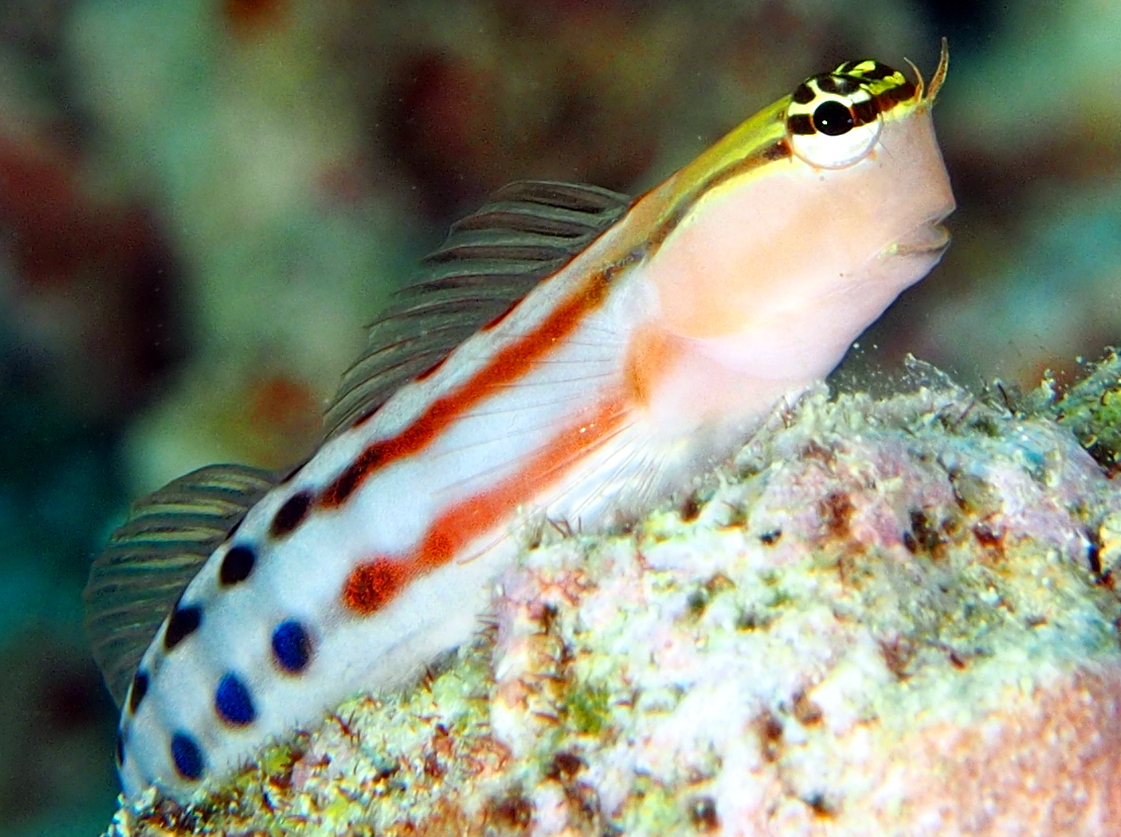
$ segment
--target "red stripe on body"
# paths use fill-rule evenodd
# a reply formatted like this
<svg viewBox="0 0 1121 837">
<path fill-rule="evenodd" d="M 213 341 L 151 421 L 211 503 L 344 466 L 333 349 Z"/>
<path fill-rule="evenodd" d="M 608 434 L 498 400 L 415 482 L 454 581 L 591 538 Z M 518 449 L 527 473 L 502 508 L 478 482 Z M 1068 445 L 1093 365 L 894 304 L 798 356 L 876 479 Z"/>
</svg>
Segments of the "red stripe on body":
<svg viewBox="0 0 1121 837">
<path fill-rule="evenodd" d="M 395 437 L 372 443 L 318 496 L 317 505 L 322 508 L 338 508 L 376 469 L 419 452 L 459 416 L 485 398 L 495 387 L 507 385 L 528 373 L 541 358 L 574 332 L 585 316 L 600 306 L 606 298 L 612 276 L 629 262 L 625 261 L 586 278 L 583 289 L 566 300 L 535 329 L 499 351 L 492 361 L 456 392 L 436 399 L 420 417 Z"/>
<path fill-rule="evenodd" d="M 555 484 L 579 464 L 583 456 L 601 445 L 623 425 L 627 418 L 627 408 L 618 398 L 610 398 L 576 424 L 561 430 L 551 443 L 534 454 L 522 469 L 499 483 L 493 488 L 460 502 L 438 517 L 425 537 L 414 559 L 422 571 L 435 569 L 461 553 L 474 541 L 502 523 L 517 508 L 532 501 L 551 485 Z"/>
<path fill-rule="evenodd" d="M 415 574 L 416 568 L 415 562 L 403 561 L 388 557 L 379 557 L 371 561 L 361 564 L 348 575 L 343 590 L 343 601 L 347 608 L 361 615 L 372 615 L 393 599 Z"/>
<path fill-rule="evenodd" d="M 550 486 L 556 484 L 579 465 L 584 455 L 606 443 L 627 421 L 627 402 L 621 397 L 611 397 L 578 422 L 560 431 L 549 444 L 538 451 L 516 472 L 489 489 L 459 502 L 437 517 L 413 555 L 398 560 L 381 556 L 361 564 L 350 573 L 344 586 L 342 600 L 345 606 L 359 615 L 371 615 L 390 601 L 413 580 L 446 564 L 456 557 L 469 557 L 465 552 L 472 543 L 499 528 L 520 506 L 532 502 Z"/>
</svg>

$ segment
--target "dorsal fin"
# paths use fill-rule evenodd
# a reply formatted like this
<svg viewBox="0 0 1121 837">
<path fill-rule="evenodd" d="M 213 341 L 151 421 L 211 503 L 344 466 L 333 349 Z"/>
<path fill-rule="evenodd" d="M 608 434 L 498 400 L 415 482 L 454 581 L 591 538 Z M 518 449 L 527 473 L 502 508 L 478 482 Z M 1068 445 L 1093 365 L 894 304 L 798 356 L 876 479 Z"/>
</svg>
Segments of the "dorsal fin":
<svg viewBox="0 0 1121 837">
<path fill-rule="evenodd" d="M 248 510 L 278 481 L 271 473 L 239 465 L 212 465 L 193 471 L 133 504 L 127 520 L 114 531 L 105 549 L 93 563 L 84 596 L 86 607 L 86 626 L 97 663 L 114 698 L 120 706 L 140 659 L 171 607 L 205 560 L 243 518 Z"/>
<path fill-rule="evenodd" d="M 366 351 L 342 377 L 337 396 L 324 415 L 325 438 L 331 438 L 373 413 L 402 385 L 438 364 L 459 344 L 525 296 L 540 281 L 560 269 L 621 216 L 631 202 L 627 196 L 592 186 L 543 181 L 518 181 L 499 190 L 483 208 L 455 224 L 443 246 L 423 260 L 421 272 L 414 282 L 397 293 L 389 308 L 369 326 Z"/>
</svg>

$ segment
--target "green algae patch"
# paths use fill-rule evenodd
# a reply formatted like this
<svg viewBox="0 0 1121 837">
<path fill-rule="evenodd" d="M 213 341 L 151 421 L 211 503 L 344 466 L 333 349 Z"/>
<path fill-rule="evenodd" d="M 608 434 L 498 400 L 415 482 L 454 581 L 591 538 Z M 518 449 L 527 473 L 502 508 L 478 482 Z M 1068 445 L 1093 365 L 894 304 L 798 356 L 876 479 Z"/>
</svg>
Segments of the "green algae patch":
<svg viewBox="0 0 1121 837">
<path fill-rule="evenodd" d="M 565 706 L 569 722 L 574 730 L 580 734 L 595 736 L 601 734 L 610 724 L 610 705 L 611 693 L 608 689 L 590 684 L 580 684 L 570 691 Z"/>
<path fill-rule="evenodd" d="M 1072 432 L 1087 451 L 1104 467 L 1116 471 L 1121 464 L 1121 360 L 1115 350 L 1110 350 L 1104 359 L 1091 367 L 1090 373 L 1072 386 L 1059 398 L 1055 399 L 1053 383 L 1044 382 L 1041 393 L 1059 424 Z"/>
</svg>

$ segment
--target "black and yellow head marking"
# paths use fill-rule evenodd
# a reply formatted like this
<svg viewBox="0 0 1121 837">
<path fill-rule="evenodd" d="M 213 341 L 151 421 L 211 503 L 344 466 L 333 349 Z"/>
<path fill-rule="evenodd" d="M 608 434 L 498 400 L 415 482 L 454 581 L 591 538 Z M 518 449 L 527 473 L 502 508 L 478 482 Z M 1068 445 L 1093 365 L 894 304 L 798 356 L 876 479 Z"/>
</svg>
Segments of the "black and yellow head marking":
<svg viewBox="0 0 1121 837">
<path fill-rule="evenodd" d="M 945 75 L 947 55 L 944 42 L 943 53 L 929 91 L 924 100 L 922 79 L 919 75 L 917 84 L 911 81 L 900 71 L 873 60 L 844 62 L 833 71 L 808 78 L 793 92 L 786 113 L 786 131 L 794 153 L 805 162 L 820 168 L 842 168 L 853 164 L 870 152 L 879 136 L 884 115 L 898 108 L 912 108 L 920 102 L 932 100 Z"/>
</svg>

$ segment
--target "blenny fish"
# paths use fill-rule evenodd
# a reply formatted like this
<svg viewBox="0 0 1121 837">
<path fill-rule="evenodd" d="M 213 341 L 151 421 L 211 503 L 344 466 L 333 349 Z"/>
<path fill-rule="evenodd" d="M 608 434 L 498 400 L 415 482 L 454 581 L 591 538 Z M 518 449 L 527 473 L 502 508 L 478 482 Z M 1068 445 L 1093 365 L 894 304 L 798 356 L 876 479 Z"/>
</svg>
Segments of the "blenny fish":
<svg viewBox="0 0 1121 837">
<path fill-rule="evenodd" d="M 600 532 L 631 519 L 730 453 L 775 409 L 829 374 L 861 331 L 940 260 L 950 238 L 941 223 L 955 205 L 930 113 L 948 64 L 945 45 L 930 86 L 873 60 L 853 61 L 810 79 L 736 128 L 687 166 L 636 200 L 596 187 L 532 181 L 513 183 L 453 228 L 443 248 L 426 258 L 419 277 L 370 328 L 368 348 L 344 378 L 326 417 L 322 444 L 309 461 L 283 477 L 232 464 L 202 468 L 139 501 L 93 565 L 86 596 L 93 651 L 121 711 L 117 760 L 124 791 L 130 798 L 151 785 L 179 799 L 245 764 L 264 743 L 312 725 L 349 694 L 406 686 L 428 663 L 471 637 L 501 571 L 515 559 L 524 531 L 546 519 Z"/>
</svg>

